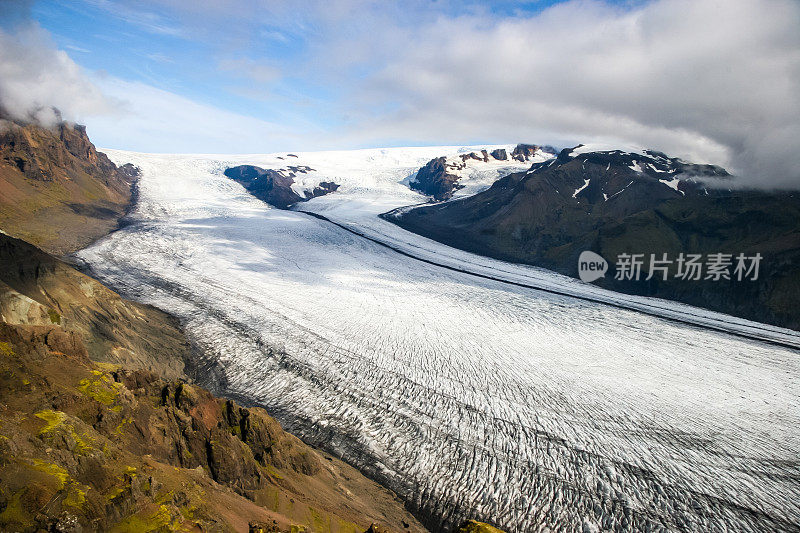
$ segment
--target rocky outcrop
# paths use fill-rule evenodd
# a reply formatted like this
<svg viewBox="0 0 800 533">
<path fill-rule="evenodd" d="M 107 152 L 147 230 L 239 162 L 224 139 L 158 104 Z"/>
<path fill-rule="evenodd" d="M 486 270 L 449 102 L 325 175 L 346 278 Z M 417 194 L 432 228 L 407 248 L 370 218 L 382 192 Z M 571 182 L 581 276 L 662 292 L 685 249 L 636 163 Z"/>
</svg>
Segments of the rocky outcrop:
<svg viewBox="0 0 800 533">
<path fill-rule="evenodd" d="M 489 155 L 486 149 L 482 150 L 481 151 L 480 155 L 475 152 L 471 152 L 466 154 L 461 154 L 458 156 L 462 161 L 466 161 L 469 159 L 485 162 L 489 162 Z"/>
<path fill-rule="evenodd" d="M 306 200 L 312 198 L 325 195 L 336 191 L 339 187 L 339 185 L 333 182 L 327 181 L 322 181 L 316 186 L 311 190 L 310 196 L 306 196 Z"/>
<path fill-rule="evenodd" d="M 224 175 L 243 185 L 253 195 L 271 205 L 278 208 L 285 209 L 296 203 L 301 202 L 336 191 L 339 187 L 337 183 L 323 181 L 302 196 L 292 187 L 295 183 L 294 178 L 298 173 L 307 173 L 314 170 L 306 166 L 291 166 L 286 169 L 275 170 L 271 169 L 265 169 L 251 165 L 241 165 L 225 169 Z"/>
<path fill-rule="evenodd" d="M 305 200 L 291 189 L 294 180 L 290 177 L 271 169 L 264 169 L 247 165 L 225 169 L 225 175 L 243 185 L 250 193 L 273 206 L 284 209 L 293 204 Z"/>
<path fill-rule="evenodd" d="M 33 243 L 51 253 L 60 256 L 79 249 L 116 228 L 120 219 L 124 216 L 131 200 L 133 183 L 139 171 L 131 165 L 119 170 L 103 153 L 98 152 L 88 138 L 84 127 L 63 122 L 50 129 L 33 123 L 22 123 L 0 118 L 0 228 L 7 233 Z"/>
<path fill-rule="evenodd" d="M 508 155 L 506 150 L 504 149 L 496 149 L 491 152 L 491 155 L 494 159 L 499 160 L 504 160 L 502 161 L 508 160 Z"/>
<path fill-rule="evenodd" d="M 511 158 L 522 162 L 527 161 L 531 159 L 535 153 L 540 147 L 536 145 L 528 144 L 518 144 L 513 150 L 511 154 Z"/>
<path fill-rule="evenodd" d="M 511 158 L 521 162 L 531 161 L 537 152 L 553 155 L 558 153 L 556 149 L 548 145 L 542 146 L 531 144 L 518 144 L 512 151 Z"/>
<path fill-rule="evenodd" d="M 650 254 L 675 258 L 681 253 L 762 255 L 760 281 L 748 283 L 721 282 L 712 280 L 686 281 L 674 278 L 678 264 L 672 263 L 668 280 L 615 280 L 613 273 L 596 282 L 603 287 L 628 293 L 666 298 L 772 324 L 800 329 L 800 314 L 791 302 L 800 300 L 800 198 L 791 193 L 727 189 L 729 174 L 718 166 L 691 164 L 656 151 L 630 152 L 619 150 L 591 151 L 579 147 L 563 150 L 555 159 L 531 165 L 529 171 L 513 174 L 496 181 L 490 189 L 466 199 L 410 210 L 394 221 L 403 227 L 452 246 L 505 260 L 542 266 L 570 276 L 577 276 L 578 257 L 583 250 L 592 250 L 613 263 L 620 253 L 644 254 L 643 272 L 648 272 Z"/>
<path fill-rule="evenodd" d="M 449 199 L 457 189 L 464 187 L 457 183 L 461 176 L 448 172 L 445 157 L 438 157 L 433 159 L 418 170 L 415 179 L 410 182 L 411 188 L 431 197 L 437 201 L 441 201 Z"/>
<path fill-rule="evenodd" d="M 509 161 L 509 167 L 520 164 L 511 162 L 506 149 L 495 149 L 490 153 L 485 149 L 478 152 L 463 153 L 449 157 L 438 157 L 433 159 L 417 171 L 415 175 L 409 182 L 409 187 L 426 195 L 436 202 L 449 200 L 460 189 L 465 187 L 458 182 L 469 173 L 464 170 L 469 167 L 474 169 L 480 167 L 480 163 L 486 163 L 502 161 Z M 523 163 L 533 159 L 541 149 L 537 146 L 519 144 L 514 150 L 512 159 Z M 504 166 L 494 166 L 499 171 Z M 476 166 L 473 161 L 480 162 Z M 536 160 L 542 160 L 541 156 Z"/>
<path fill-rule="evenodd" d="M 4 531 L 249 531 L 361 531 L 374 521 L 398 531 L 425 531 L 389 492 L 366 479 L 348 465 L 314 450 L 286 432 L 262 409 L 241 407 L 233 401 L 215 398 L 208 391 L 185 382 L 165 380 L 150 372 L 96 364 L 89 360 L 79 336 L 65 332 L 58 326 L 28 326 L 0 323 L 0 389 L 2 393 L 0 437 L 0 528 Z"/>
<path fill-rule="evenodd" d="M 83 338 L 90 357 L 95 360 L 117 364 L 137 369 L 145 369 L 171 379 L 185 377 L 185 361 L 190 360 L 190 346 L 174 319 L 155 308 L 126 300 L 94 279 L 81 273 L 24 241 L 0 233 L 0 319 L 8 324 L 31 326 L 58 326 Z"/>
</svg>

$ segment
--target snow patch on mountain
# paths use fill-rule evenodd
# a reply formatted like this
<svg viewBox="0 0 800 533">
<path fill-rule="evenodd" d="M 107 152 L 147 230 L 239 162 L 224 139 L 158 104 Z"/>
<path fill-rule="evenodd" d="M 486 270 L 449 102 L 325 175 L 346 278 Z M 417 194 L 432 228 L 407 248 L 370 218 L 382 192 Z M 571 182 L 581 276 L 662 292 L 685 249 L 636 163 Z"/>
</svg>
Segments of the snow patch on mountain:
<svg viewBox="0 0 800 533">
<path fill-rule="evenodd" d="M 595 152 L 621 152 L 646 156 L 646 149 L 636 145 L 632 145 L 616 144 L 618 145 L 599 143 L 591 143 L 587 144 L 582 144 L 577 146 L 570 151 L 570 157 L 576 157 L 579 155 Z"/>
<path fill-rule="evenodd" d="M 576 188 L 572 195 L 573 198 L 576 198 L 577 194 L 578 194 L 589 186 L 591 180 L 589 179 L 585 179 L 583 185 L 578 188 Z"/>
<path fill-rule="evenodd" d="M 686 194 L 678 188 L 679 185 L 681 181 L 679 178 L 673 178 L 672 180 L 660 179 L 659 181 L 665 185 L 684 195 Z"/>
</svg>

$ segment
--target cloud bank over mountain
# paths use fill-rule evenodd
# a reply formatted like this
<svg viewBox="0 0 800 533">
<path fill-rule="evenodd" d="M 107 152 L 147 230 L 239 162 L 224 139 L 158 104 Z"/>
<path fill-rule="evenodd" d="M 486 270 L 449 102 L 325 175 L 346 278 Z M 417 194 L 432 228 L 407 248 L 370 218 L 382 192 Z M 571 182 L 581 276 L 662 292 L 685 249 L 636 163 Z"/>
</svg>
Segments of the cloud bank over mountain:
<svg viewBox="0 0 800 533">
<path fill-rule="evenodd" d="M 800 3 L 789 0 L 737 0 L 723 3 L 711 0 L 663 0 L 630 10 L 595 2 L 568 2 L 529 18 L 511 18 L 492 23 L 476 17 L 437 20 L 409 40 L 406 49 L 369 81 L 366 92 L 376 103 L 389 98 L 398 102 L 398 108 L 380 121 L 384 132 L 399 136 L 416 129 L 430 140 L 455 132 L 464 136 L 526 138 L 530 139 L 569 138 L 582 141 L 615 140 L 656 148 L 703 162 L 718 162 L 747 177 L 750 183 L 765 186 L 800 186 L 800 18 Z"/>
</svg>

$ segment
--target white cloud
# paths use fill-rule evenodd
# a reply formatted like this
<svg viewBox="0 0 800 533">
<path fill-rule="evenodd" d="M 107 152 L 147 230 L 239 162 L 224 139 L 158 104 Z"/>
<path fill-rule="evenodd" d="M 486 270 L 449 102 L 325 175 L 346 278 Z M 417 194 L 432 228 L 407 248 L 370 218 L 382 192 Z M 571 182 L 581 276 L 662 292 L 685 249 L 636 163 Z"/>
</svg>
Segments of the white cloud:
<svg viewBox="0 0 800 533">
<path fill-rule="evenodd" d="M 112 77 L 96 78 L 96 83 L 106 95 L 125 101 L 124 114 L 119 116 L 95 117 L 89 125 L 88 132 L 93 139 L 101 139 L 103 147 L 145 152 L 204 153 L 264 153 L 302 146 L 305 138 L 283 126 L 217 108 L 138 82 L 127 81 Z"/>
<path fill-rule="evenodd" d="M 377 120 L 359 111 L 359 124 L 371 129 L 373 135 L 432 139 L 528 139 L 532 141 L 556 137 L 585 141 L 614 140 L 644 145 L 694 159 L 724 164 L 760 186 L 800 187 L 800 3 L 793 0 L 659 0 L 629 11 L 593 1 L 574 1 L 554 7 L 537 16 L 493 21 L 473 17 L 443 18 L 412 31 L 399 51 L 361 93 L 372 104 L 396 102 L 396 111 Z"/>
<path fill-rule="evenodd" d="M 35 25 L 28 24 L 11 33 L 0 31 L 0 105 L 11 117 L 22 120 L 34 119 L 46 125 L 53 125 L 58 118 L 52 109 L 56 107 L 65 118 L 72 121 L 83 120 L 91 116 L 112 112 L 117 104 L 103 95 L 89 80 L 81 68 L 71 60 L 65 52 L 56 49 L 49 39 L 48 34 Z"/>
<path fill-rule="evenodd" d="M 87 124 L 91 139 L 108 147 L 154 152 L 262 152 L 302 146 L 304 141 L 287 127 L 219 109 L 140 82 L 127 81 L 105 75 L 87 73 L 71 59 L 65 51 L 58 50 L 46 31 L 28 21 L 11 32 L 0 31 L 0 107 L 13 118 L 25 121 L 34 120 L 46 126 L 53 126 L 59 119 L 56 108 L 64 119 Z M 269 73 L 255 65 L 234 64 L 230 67 L 249 68 L 248 72 L 264 81 Z M 307 126 L 307 134 L 318 133 Z M 152 59 L 165 60 L 166 56 Z"/>
</svg>

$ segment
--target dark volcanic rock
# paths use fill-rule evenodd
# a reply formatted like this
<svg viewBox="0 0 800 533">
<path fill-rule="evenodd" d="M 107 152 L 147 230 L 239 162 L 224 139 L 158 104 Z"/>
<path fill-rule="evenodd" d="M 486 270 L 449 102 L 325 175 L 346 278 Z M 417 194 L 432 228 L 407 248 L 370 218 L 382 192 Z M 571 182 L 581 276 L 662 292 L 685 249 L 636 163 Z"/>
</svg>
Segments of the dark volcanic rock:
<svg viewBox="0 0 800 533">
<path fill-rule="evenodd" d="M 592 250 L 613 263 L 620 253 L 644 254 L 643 272 L 647 273 L 650 254 L 678 257 L 678 253 L 763 255 L 760 281 L 747 283 L 709 280 L 687 281 L 673 278 L 678 265 L 672 264 L 669 278 L 645 281 L 615 280 L 613 274 L 596 281 L 601 286 L 623 292 L 671 299 L 751 319 L 800 330 L 800 313 L 793 302 L 800 301 L 800 197 L 792 193 L 725 189 L 730 177 L 724 169 L 709 165 L 694 165 L 652 150 L 640 154 L 621 151 L 578 153 L 564 149 L 556 159 L 533 164 L 530 171 L 512 174 L 496 181 L 490 189 L 469 198 L 411 210 L 395 220 L 400 226 L 452 246 L 505 260 L 539 265 L 570 276 L 577 276 L 577 258 L 583 250 Z M 525 153 L 524 147 L 514 152 Z"/>
<path fill-rule="evenodd" d="M 550 145 L 545 145 L 540 147 L 540 150 L 543 152 L 554 155 L 558 154 L 558 150 L 554 147 Z"/>
<path fill-rule="evenodd" d="M 339 189 L 339 184 L 332 182 L 320 182 L 319 185 L 312 190 L 312 197 L 316 197 L 320 196 L 334 192 Z"/>
<path fill-rule="evenodd" d="M 295 203 L 301 202 L 336 191 L 340 186 L 332 182 L 322 182 L 304 196 L 298 195 L 291 187 L 295 183 L 293 177 L 298 173 L 304 173 L 314 170 L 306 166 L 292 166 L 288 168 L 288 175 L 281 170 L 265 169 L 251 165 L 242 165 L 225 169 L 224 175 L 243 185 L 253 195 L 269 204 L 284 210 Z"/>
<path fill-rule="evenodd" d="M 534 155 L 535 153 L 540 147 L 536 145 L 528 144 L 518 144 L 514 149 L 511 154 L 511 158 L 522 162 L 530 160 Z"/>
<path fill-rule="evenodd" d="M 255 179 L 266 174 L 266 170 L 256 166 L 250 165 L 240 165 L 240 166 L 228 168 L 224 171 L 224 175 L 247 186 Z"/>
<path fill-rule="evenodd" d="M 460 159 L 464 162 L 469 159 L 473 159 L 479 161 L 488 162 L 488 152 L 485 150 L 481 150 L 481 154 L 479 156 L 476 152 L 471 152 L 467 154 L 463 154 L 459 155 Z"/>
<path fill-rule="evenodd" d="M 508 155 L 506 150 L 504 149 L 496 149 L 491 152 L 491 156 L 497 160 L 504 160 L 502 161 L 508 160 Z"/>
<path fill-rule="evenodd" d="M 458 184 L 459 176 L 447 172 L 446 157 L 439 157 L 431 160 L 417 172 L 415 180 L 410 183 L 410 187 L 427 195 L 431 196 L 434 200 L 441 201 L 449 199 L 455 191 L 464 187 Z M 473 154 L 477 160 L 479 158 L 473 153 L 467 155 L 467 159 Z"/>
<path fill-rule="evenodd" d="M 295 203 L 306 199 L 296 194 L 290 187 L 295 183 L 292 178 L 272 169 L 263 169 L 259 167 L 248 165 L 243 165 L 225 170 L 224 175 L 242 184 L 251 194 L 273 206 L 284 209 Z"/>
<path fill-rule="evenodd" d="M 131 163 L 127 163 L 118 167 L 118 171 L 132 181 L 139 177 L 141 173 L 141 169 Z"/>
</svg>

